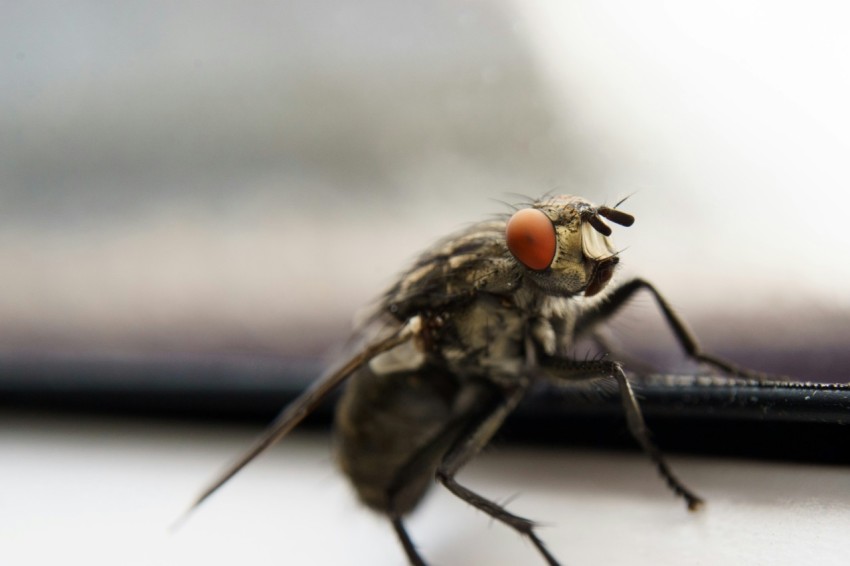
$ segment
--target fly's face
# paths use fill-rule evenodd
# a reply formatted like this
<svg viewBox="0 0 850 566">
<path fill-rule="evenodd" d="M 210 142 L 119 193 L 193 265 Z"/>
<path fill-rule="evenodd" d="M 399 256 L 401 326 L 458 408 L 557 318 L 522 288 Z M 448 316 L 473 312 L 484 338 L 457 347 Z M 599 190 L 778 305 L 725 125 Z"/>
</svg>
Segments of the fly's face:
<svg viewBox="0 0 850 566">
<path fill-rule="evenodd" d="M 581 294 L 590 297 L 601 291 L 611 279 L 619 259 L 609 236 L 612 230 L 599 216 L 621 225 L 630 226 L 634 220 L 632 216 L 615 209 L 603 206 L 598 207 L 578 197 L 564 195 L 536 203 L 532 208 L 518 210 L 508 222 L 506 232 L 507 245 L 516 260 L 526 268 L 528 280 L 547 295 L 570 296 Z"/>
</svg>

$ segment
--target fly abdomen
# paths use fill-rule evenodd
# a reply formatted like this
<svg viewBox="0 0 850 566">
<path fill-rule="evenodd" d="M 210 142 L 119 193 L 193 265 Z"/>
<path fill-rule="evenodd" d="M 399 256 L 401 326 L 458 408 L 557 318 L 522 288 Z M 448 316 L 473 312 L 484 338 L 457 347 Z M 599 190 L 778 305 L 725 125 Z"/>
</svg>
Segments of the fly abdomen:
<svg viewBox="0 0 850 566">
<path fill-rule="evenodd" d="M 337 407 L 335 419 L 336 453 L 339 465 L 349 478 L 363 503 L 376 511 L 400 515 L 407 513 L 419 502 L 433 481 L 434 473 L 444 450 L 435 445 L 433 451 L 428 448 L 443 435 L 452 419 L 454 399 L 458 390 L 458 382 L 448 373 L 427 365 L 415 370 L 392 373 L 376 373 L 367 364 L 352 376 L 346 390 Z"/>
</svg>

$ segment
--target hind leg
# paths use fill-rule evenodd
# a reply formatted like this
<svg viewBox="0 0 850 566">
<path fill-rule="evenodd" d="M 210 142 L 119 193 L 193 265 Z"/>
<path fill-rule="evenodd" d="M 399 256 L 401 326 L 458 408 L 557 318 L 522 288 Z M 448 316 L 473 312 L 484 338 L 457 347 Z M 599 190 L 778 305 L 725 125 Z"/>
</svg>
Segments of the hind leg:
<svg viewBox="0 0 850 566">
<path fill-rule="evenodd" d="M 402 514 L 413 508 L 422 495 L 423 489 L 418 487 L 424 478 L 430 483 L 435 465 L 450 446 L 466 423 L 466 419 L 457 419 L 450 422 L 427 443 L 418 449 L 411 459 L 397 472 L 386 493 L 387 513 L 411 566 L 427 566 L 416 548 L 403 523 Z"/>
<path fill-rule="evenodd" d="M 519 388 L 494 403 L 489 396 L 483 395 L 471 415 L 449 422 L 431 441 L 421 448 L 407 464 L 401 468 L 387 493 L 390 504 L 390 519 L 411 564 L 415 566 L 424 566 L 424 562 L 411 540 L 403 524 L 397 503 L 402 500 L 405 488 L 418 480 L 423 472 L 433 470 L 435 461 L 439 463 L 433 475 L 453 494 L 528 538 L 541 554 L 549 566 L 555 566 L 559 564 L 544 545 L 534 531 L 535 524 L 531 521 L 513 514 L 494 502 L 487 499 L 458 483 L 455 478 L 460 469 L 484 447 L 525 394 L 525 388 Z"/>
<path fill-rule="evenodd" d="M 412 566 L 426 566 L 426 564 L 416 549 L 404 526 L 404 525 L 400 516 L 392 516 L 390 519 L 394 529 L 401 543 L 411 565 Z"/>
<path fill-rule="evenodd" d="M 525 389 L 518 389 L 512 393 L 479 422 L 468 434 L 458 437 L 454 445 L 446 454 L 436 472 L 437 479 L 453 494 L 529 539 L 549 566 L 555 566 L 559 564 L 534 531 L 535 523 L 525 518 L 513 514 L 494 502 L 489 500 L 458 483 L 455 477 L 459 470 L 481 450 L 498 430 L 506 418 L 514 409 L 525 393 Z"/>
<path fill-rule="evenodd" d="M 489 414 L 498 399 L 492 391 L 483 389 L 471 390 L 467 397 L 470 402 L 465 411 L 444 423 L 427 442 L 416 448 L 405 464 L 398 468 L 386 488 L 383 511 L 387 514 L 411 565 L 416 566 L 425 566 L 425 562 L 417 550 L 404 525 L 402 517 L 416 507 L 429 485 L 433 482 L 435 470 L 446 453 L 464 432 L 477 424 L 483 415 Z"/>
</svg>

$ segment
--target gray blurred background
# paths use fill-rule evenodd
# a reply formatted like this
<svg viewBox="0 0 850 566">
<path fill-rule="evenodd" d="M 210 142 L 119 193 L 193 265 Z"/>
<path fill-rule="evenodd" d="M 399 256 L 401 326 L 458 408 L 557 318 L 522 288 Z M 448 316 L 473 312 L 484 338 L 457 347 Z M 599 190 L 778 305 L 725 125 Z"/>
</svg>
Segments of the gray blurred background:
<svg viewBox="0 0 850 566">
<path fill-rule="evenodd" d="M 623 274 L 639 274 L 657 283 L 713 349 L 844 351 L 850 329 L 848 197 L 850 134 L 850 43 L 847 8 L 840 2 L 784 3 L 725 1 L 710 3 L 624 2 L 399 2 L 326 0 L 315 2 L 247 2 L 2 3 L 0 22 L 0 354 L 313 356 L 347 336 L 355 311 L 380 293 L 415 254 L 437 237 L 506 208 L 501 202 L 550 192 L 579 194 L 608 205 L 633 194 L 623 208 L 638 217 L 634 228 L 615 230 L 615 242 L 625 250 Z M 623 335 L 646 334 L 642 322 L 655 316 L 648 298 L 623 317 Z"/>
</svg>

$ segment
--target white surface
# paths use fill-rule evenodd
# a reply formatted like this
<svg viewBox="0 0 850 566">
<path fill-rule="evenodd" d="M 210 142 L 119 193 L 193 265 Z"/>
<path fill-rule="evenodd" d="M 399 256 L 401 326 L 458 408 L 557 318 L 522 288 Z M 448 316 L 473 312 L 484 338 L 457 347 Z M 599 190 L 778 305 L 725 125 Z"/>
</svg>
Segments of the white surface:
<svg viewBox="0 0 850 566">
<path fill-rule="evenodd" d="M 332 465 L 327 436 L 298 433 L 251 466 L 203 506 L 176 534 L 168 534 L 168 527 L 207 481 L 251 439 L 256 430 L 89 419 L 84 420 L 3 415 L 0 419 L 0 564 L 173 565 L 404 564 L 402 553 L 387 523 L 359 506 Z M 460 475 L 464 483 L 499 502 L 514 497 L 508 508 L 545 524 L 539 531 L 558 558 L 570 565 L 609 564 L 846 564 L 850 551 L 850 468 L 672 457 L 674 469 L 709 501 L 705 511 L 691 515 L 669 493 L 641 455 L 567 450 L 547 451 L 495 446 Z M 524 540 L 437 488 L 409 524 L 412 535 L 430 564 L 542 564 Z"/>
</svg>

